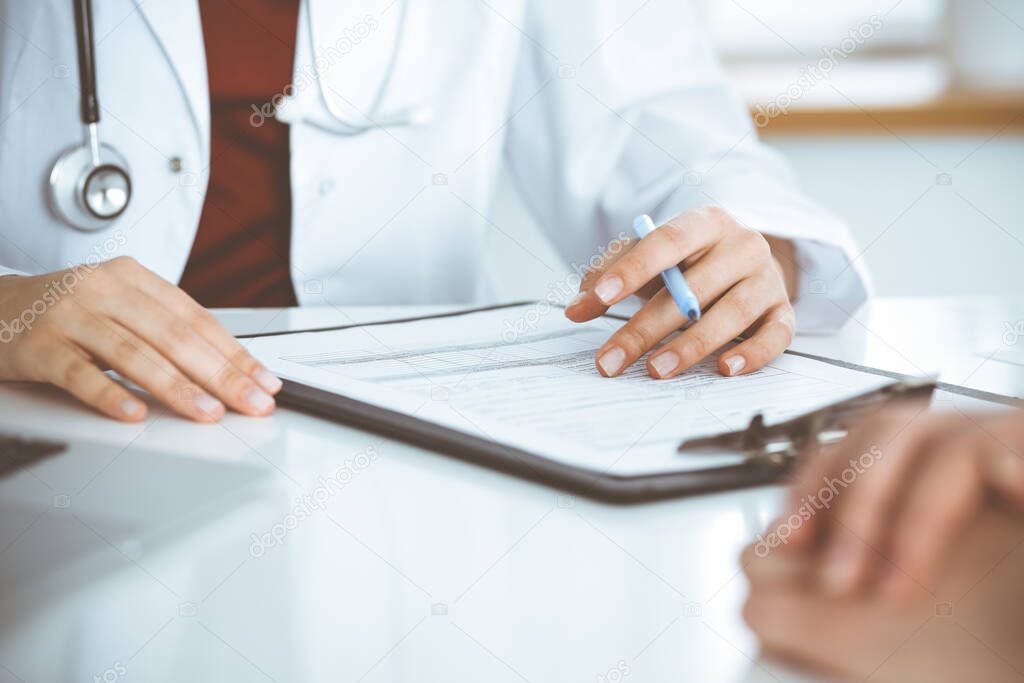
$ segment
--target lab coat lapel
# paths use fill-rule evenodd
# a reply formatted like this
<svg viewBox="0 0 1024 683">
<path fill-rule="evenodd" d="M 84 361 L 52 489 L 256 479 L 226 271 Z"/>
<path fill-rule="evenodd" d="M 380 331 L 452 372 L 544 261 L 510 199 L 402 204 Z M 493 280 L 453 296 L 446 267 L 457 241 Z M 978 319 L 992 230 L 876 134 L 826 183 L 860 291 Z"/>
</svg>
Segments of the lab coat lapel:
<svg viewBox="0 0 1024 683">
<path fill-rule="evenodd" d="M 144 18 L 149 28 L 161 46 L 177 77 L 190 107 L 203 149 L 209 149 L 210 109 L 204 45 L 198 2 L 194 0 L 133 0 L 137 9 Z"/>
</svg>

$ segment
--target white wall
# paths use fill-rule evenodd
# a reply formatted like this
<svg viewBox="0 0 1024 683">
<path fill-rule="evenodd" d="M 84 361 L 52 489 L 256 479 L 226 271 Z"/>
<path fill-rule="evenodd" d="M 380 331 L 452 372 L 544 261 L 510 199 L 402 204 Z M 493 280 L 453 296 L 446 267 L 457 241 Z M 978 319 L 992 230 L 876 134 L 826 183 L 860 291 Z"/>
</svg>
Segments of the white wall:
<svg viewBox="0 0 1024 683">
<path fill-rule="evenodd" d="M 771 142 L 792 161 L 808 193 L 847 221 L 859 243 L 879 295 L 906 295 L 1000 293 L 1024 294 L 1024 137 L 1018 134 L 955 136 L 885 136 L 779 138 Z M 501 282 L 501 296 L 508 298 L 541 298 L 562 285 L 564 274 L 552 272 L 545 264 L 565 267 L 523 210 L 507 183 L 493 212 L 494 221 L 512 238 L 495 233 L 487 260 Z M 939 174 L 949 174 L 952 185 L 939 184 Z"/>
<path fill-rule="evenodd" d="M 929 137 L 924 136 L 781 139 L 773 142 L 794 164 L 808 193 L 848 222 L 862 250 L 879 295 L 903 295 L 1002 293 L 1024 294 L 1024 137 L 1003 135 L 990 140 L 986 136 Z M 952 185 L 943 185 L 936 181 L 939 174 L 949 174 Z"/>
</svg>

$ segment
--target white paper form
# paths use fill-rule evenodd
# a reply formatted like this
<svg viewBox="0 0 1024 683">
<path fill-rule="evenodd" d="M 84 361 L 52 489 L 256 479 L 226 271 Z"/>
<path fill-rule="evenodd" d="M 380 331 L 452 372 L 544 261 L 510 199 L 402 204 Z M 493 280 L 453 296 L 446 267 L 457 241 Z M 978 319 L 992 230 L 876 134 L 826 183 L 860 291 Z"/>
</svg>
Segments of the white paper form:
<svg viewBox="0 0 1024 683">
<path fill-rule="evenodd" d="M 594 367 L 595 352 L 622 322 L 608 317 L 582 325 L 568 322 L 559 309 L 528 305 L 411 322 L 366 326 L 344 330 L 293 334 L 249 340 L 249 350 L 279 376 L 526 450 L 557 461 L 617 475 L 635 475 L 706 468 L 739 462 L 739 456 L 676 454 L 676 448 L 683 439 L 744 428 L 758 412 L 770 424 L 891 383 L 888 378 L 796 356 L 784 355 L 762 370 L 733 379 L 720 376 L 712 358 L 668 381 L 649 378 L 642 359 L 618 378 L 603 378 Z"/>
</svg>

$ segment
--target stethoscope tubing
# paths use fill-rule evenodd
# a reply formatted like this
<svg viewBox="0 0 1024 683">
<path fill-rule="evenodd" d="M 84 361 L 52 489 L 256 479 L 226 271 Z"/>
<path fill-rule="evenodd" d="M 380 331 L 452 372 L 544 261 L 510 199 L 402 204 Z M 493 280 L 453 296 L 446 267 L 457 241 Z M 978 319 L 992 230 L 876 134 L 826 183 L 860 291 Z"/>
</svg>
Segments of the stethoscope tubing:
<svg viewBox="0 0 1024 683">
<path fill-rule="evenodd" d="M 67 150 L 57 159 L 49 176 L 52 209 L 67 223 L 78 230 L 93 231 L 107 227 L 126 210 L 131 199 L 132 183 L 126 160 L 110 145 L 101 143 L 98 128 L 101 116 L 97 79 L 93 7 L 92 0 L 71 0 L 74 16 L 80 97 L 79 106 L 84 138 L 82 143 Z M 372 101 L 369 113 L 361 113 L 370 123 L 348 121 L 324 91 L 323 75 L 314 59 L 314 67 L 323 104 L 338 126 L 328 129 L 338 135 L 356 135 L 381 127 L 417 125 L 427 118 L 415 106 L 388 116 L 377 113 L 392 77 L 408 18 L 408 0 L 398 0 L 398 28 L 384 74 Z M 108 178 L 115 175 L 123 190 L 109 212 L 98 212 L 89 199 L 92 182 L 105 174 Z M 315 34 L 312 3 L 306 2 L 306 10 L 311 43 Z M 105 201 L 110 196 L 101 189 Z"/>
<path fill-rule="evenodd" d="M 74 13 L 77 49 L 78 70 L 80 90 L 80 116 L 84 125 L 97 124 L 100 119 L 100 110 L 97 90 L 95 60 L 95 47 L 93 23 L 92 0 L 72 0 Z"/>
</svg>

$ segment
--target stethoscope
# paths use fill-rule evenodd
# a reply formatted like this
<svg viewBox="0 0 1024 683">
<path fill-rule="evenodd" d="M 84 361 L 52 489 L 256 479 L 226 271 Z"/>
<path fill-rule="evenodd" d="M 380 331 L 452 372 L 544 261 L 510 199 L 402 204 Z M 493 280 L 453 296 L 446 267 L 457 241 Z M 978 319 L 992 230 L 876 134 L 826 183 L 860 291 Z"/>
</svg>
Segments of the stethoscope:
<svg viewBox="0 0 1024 683">
<path fill-rule="evenodd" d="M 84 231 L 95 231 L 108 226 L 128 208 L 132 193 L 132 185 L 127 161 L 115 148 L 99 142 L 98 127 L 100 115 L 96 83 L 93 23 L 91 0 L 72 0 L 75 21 L 80 92 L 80 113 L 86 139 L 83 144 L 72 147 L 61 154 L 50 173 L 49 184 L 51 203 L 57 214 L 72 227 Z"/>
<path fill-rule="evenodd" d="M 84 231 L 97 231 L 110 225 L 128 209 L 132 194 L 132 182 L 127 160 L 111 145 L 100 142 L 98 132 L 100 116 L 96 79 L 92 0 L 72 0 L 75 25 L 80 93 L 80 115 L 84 130 L 84 142 L 63 152 L 57 160 L 49 176 L 49 186 L 51 205 L 60 218 L 73 228 Z M 415 126 L 427 124 L 433 116 L 430 110 L 415 106 L 407 107 L 390 114 L 365 114 L 368 123 L 350 122 L 340 113 L 323 91 L 322 73 L 317 69 L 322 99 L 329 113 L 338 125 L 327 128 L 332 133 L 349 136 L 384 127 Z M 372 109 L 376 112 L 393 71 L 406 21 L 407 0 L 399 2 L 400 13 L 398 29 L 385 77 L 381 81 Z M 307 6 L 310 34 L 313 27 L 312 10 Z"/>
<path fill-rule="evenodd" d="M 380 112 L 380 106 L 394 71 L 407 22 L 408 0 L 401 0 L 397 3 L 399 14 L 393 45 L 383 77 L 369 108 L 369 113 L 361 113 L 368 123 L 351 122 L 338 109 L 332 98 L 325 93 L 324 77 L 319 61 L 314 53 L 312 62 L 319 86 L 321 100 L 336 125 L 322 126 L 313 121 L 308 122 L 329 132 L 346 136 L 355 135 L 379 128 L 398 127 L 411 127 L 427 125 L 434 119 L 434 113 L 431 108 L 419 105 L 410 105 L 393 112 Z M 306 7 L 309 33 L 311 37 L 315 35 L 312 2 L 307 2 Z"/>
</svg>

